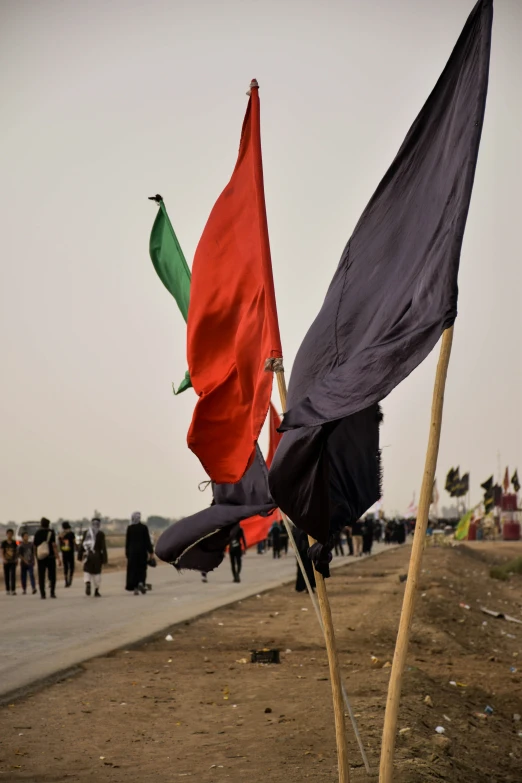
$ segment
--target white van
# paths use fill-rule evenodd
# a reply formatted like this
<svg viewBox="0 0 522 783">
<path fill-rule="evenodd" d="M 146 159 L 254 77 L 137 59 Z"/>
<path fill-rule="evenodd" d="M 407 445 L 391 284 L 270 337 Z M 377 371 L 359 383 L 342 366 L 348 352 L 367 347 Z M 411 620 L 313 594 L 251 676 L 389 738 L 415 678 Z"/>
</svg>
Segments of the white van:
<svg viewBox="0 0 522 783">
<path fill-rule="evenodd" d="M 33 543 L 34 535 L 41 525 L 40 522 L 25 522 L 19 525 L 18 525 L 15 536 L 15 540 L 19 546 L 22 542 L 23 533 L 27 532 L 29 535 L 29 542 Z"/>
</svg>

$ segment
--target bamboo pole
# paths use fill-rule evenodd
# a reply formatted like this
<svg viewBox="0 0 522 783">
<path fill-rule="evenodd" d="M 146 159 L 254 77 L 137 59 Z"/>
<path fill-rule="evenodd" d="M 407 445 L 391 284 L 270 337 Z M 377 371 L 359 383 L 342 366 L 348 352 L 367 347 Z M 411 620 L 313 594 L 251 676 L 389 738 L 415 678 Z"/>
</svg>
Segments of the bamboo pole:
<svg viewBox="0 0 522 783">
<path fill-rule="evenodd" d="M 398 715 L 403 675 L 407 654 L 417 588 L 421 567 L 430 503 L 438 456 L 443 411 L 444 393 L 453 337 L 453 325 L 443 333 L 439 358 L 434 385 L 431 414 L 430 430 L 413 544 L 395 649 L 388 691 L 383 732 L 380 766 L 379 783 L 393 783 L 393 768 L 395 743 L 398 721 Z"/>
<path fill-rule="evenodd" d="M 347 743 L 344 716 L 343 695 L 335 636 L 331 611 L 325 584 L 323 577 L 314 567 L 318 597 L 323 629 L 326 644 L 333 698 L 335 727 L 338 762 L 339 783 L 350 783 Z M 272 368 L 276 375 L 283 413 L 287 411 L 287 389 L 282 360 L 273 360 Z M 311 545 L 316 541 L 310 536 L 309 541 Z"/>
<path fill-rule="evenodd" d="M 300 569 L 304 579 L 320 627 L 324 636 L 324 628 L 320 608 L 310 583 L 299 551 L 296 544 L 288 517 L 282 513 L 282 518 L 286 529 Z M 373 776 L 358 727 L 356 719 L 348 697 L 344 683 L 341 679 L 341 685 L 343 698 L 346 711 L 350 719 L 352 726 L 365 768 L 368 776 Z"/>
</svg>

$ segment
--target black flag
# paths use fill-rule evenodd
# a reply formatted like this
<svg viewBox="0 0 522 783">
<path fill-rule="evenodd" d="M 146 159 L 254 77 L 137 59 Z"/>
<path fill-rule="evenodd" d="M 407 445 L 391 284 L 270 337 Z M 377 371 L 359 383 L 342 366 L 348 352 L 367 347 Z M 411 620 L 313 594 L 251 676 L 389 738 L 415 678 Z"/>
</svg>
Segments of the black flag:
<svg viewBox="0 0 522 783">
<path fill-rule="evenodd" d="M 457 469 L 453 469 L 453 468 L 449 470 L 446 478 L 445 489 L 450 495 L 451 497 L 455 496 L 456 489 L 457 489 L 460 482 L 460 468 L 458 467 Z"/>
<path fill-rule="evenodd" d="M 520 489 L 520 483 L 518 475 L 518 470 L 515 470 L 515 471 L 511 479 L 511 482 L 513 487 L 515 491 L 515 493 L 518 493 Z"/>
<path fill-rule="evenodd" d="M 270 495 L 268 484 L 268 471 L 260 450 L 256 446 L 256 458 L 243 478 L 236 484 L 212 484 L 213 502 L 208 508 L 191 516 L 176 522 L 163 532 L 156 545 L 155 552 L 160 559 L 175 566 L 178 570 L 189 569 L 208 572 L 219 566 L 223 559 L 232 529 L 241 521 L 256 515 L 267 515 L 277 507 Z"/>
<path fill-rule="evenodd" d="M 470 16 L 442 74 L 362 216 L 343 253 L 322 308 L 301 345 L 295 361 L 289 385 L 288 408 L 281 429 L 284 433 L 270 471 L 270 486 L 276 503 L 296 524 L 324 544 L 339 524 L 351 524 L 380 497 L 379 419 L 378 403 L 422 362 L 457 315 L 457 279 L 461 247 L 472 190 L 487 94 L 492 18 L 492 0 L 479 0 Z"/>
<path fill-rule="evenodd" d="M 484 490 L 484 506 L 486 514 L 490 512 L 493 508 L 495 504 L 495 488 L 493 476 L 480 485 Z"/>
</svg>

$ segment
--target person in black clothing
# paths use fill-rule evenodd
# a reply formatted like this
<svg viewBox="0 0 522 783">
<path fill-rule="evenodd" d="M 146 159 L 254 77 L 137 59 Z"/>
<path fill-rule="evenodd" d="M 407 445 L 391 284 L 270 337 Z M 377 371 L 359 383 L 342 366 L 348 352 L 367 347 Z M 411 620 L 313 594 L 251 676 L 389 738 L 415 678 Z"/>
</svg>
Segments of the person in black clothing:
<svg viewBox="0 0 522 783">
<path fill-rule="evenodd" d="M 395 536 L 394 538 L 397 544 L 404 544 L 406 540 L 406 524 L 404 520 L 400 520 L 396 522 Z"/>
<path fill-rule="evenodd" d="M 276 520 L 273 524 L 270 529 L 270 533 L 272 542 L 273 558 L 280 558 L 281 538 L 281 529 L 279 524 Z"/>
<path fill-rule="evenodd" d="M 229 552 L 233 578 L 234 582 L 239 583 L 242 564 L 242 559 L 243 551 L 246 551 L 246 540 L 244 532 L 239 523 L 232 528 L 230 535 Z"/>
<path fill-rule="evenodd" d="M 364 521 L 362 526 L 363 548 L 363 554 L 371 554 L 373 542 L 373 524 L 374 526 L 373 518 L 367 517 Z"/>
<path fill-rule="evenodd" d="M 353 541 L 350 528 L 346 526 L 344 529 L 344 533 L 346 537 L 346 541 L 348 549 L 348 552 L 349 556 L 354 556 Z"/>
<path fill-rule="evenodd" d="M 75 562 L 75 557 L 76 539 L 69 522 L 62 522 L 62 532 L 59 536 L 59 542 L 63 565 L 65 582 L 65 587 L 71 587 L 74 572 Z"/>
<path fill-rule="evenodd" d="M 18 557 L 18 547 L 14 538 L 14 533 L 13 529 L 8 529 L 6 533 L 6 539 L 1 544 L 4 573 L 6 592 L 7 595 L 16 595 L 16 569 Z"/>
<path fill-rule="evenodd" d="M 55 590 L 56 582 L 56 562 L 60 563 L 60 556 L 57 548 L 55 532 L 50 527 L 50 521 L 46 518 L 41 518 L 41 526 L 36 532 L 34 538 L 34 549 L 36 553 L 38 568 L 38 574 L 40 593 L 42 599 L 46 599 L 45 583 L 46 571 L 48 575 L 51 598 L 56 598 Z"/>
<path fill-rule="evenodd" d="M 313 565 L 308 555 L 309 542 L 307 534 L 303 531 L 295 527 L 294 532 L 294 537 L 297 549 L 301 557 L 307 577 L 313 590 L 316 588 L 315 575 Z M 308 589 L 300 567 L 298 562 L 297 567 L 297 575 L 295 589 L 298 592 L 302 592 Z"/>
<path fill-rule="evenodd" d="M 344 550 L 342 540 L 342 531 L 340 531 L 336 534 L 335 539 L 334 550 L 336 556 L 340 554 L 342 556 L 344 556 Z"/>
<path fill-rule="evenodd" d="M 289 539 L 287 531 L 282 519 L 279 524 L 280 528 L 280 550 L 287 556 L 288 552 Z"/>
<path fill-rule="evenodd" d="M 146 584 L 147 564 L 149 559 L 153 553 L 153 548 L 148 527 L 146 524 L 141 521 L 141 512 L 134 512 L 131 517 L 131 524 L 127 527 L 126 536 L 125 552 L 127 560 L 126 591 L 132 591 L 134 595 L 145 594 L 147 589 Z"/>
</svg>

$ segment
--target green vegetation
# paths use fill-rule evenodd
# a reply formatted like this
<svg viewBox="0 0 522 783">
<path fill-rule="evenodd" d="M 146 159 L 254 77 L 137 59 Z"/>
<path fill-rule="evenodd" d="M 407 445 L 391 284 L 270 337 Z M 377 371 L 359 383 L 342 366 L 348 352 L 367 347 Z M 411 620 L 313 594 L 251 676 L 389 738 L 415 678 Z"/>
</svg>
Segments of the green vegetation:
<svg viewBox="0 0 522 783">
<path fill-rule="evenodd" d="M 510 576 L 514 574 L 522 574 L 522 557 L 519 557 L 502 565 L 493 566 L 490 570 L 490 577 L 504 581 L 509 580 Z"/>
</svg>

